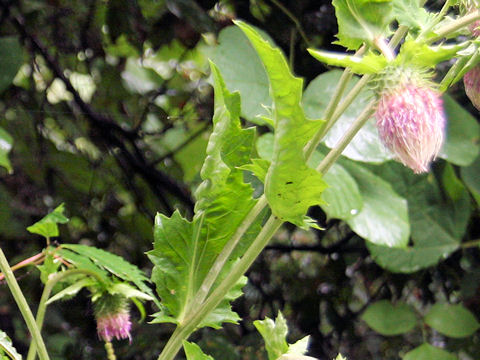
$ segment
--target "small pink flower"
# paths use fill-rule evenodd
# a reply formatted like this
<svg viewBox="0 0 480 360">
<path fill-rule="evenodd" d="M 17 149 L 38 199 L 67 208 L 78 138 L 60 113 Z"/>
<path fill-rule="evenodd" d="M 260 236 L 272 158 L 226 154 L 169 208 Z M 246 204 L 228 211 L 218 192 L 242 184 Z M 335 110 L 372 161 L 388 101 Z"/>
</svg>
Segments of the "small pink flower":
<svg viewBox="0 0 480 360">
<path fill-rule="evenodd" d="M 399 83 L 382 91 L 375 115 L 380 137 L 387 148 L 394 152 L 400 161 L 405 165 L 409 167 L 416 173 L 428 172 L 430 164 L 436 157 L 442 146 L 446 121 L 443 108 L 443 103 L 439 93 L 432 89 L 427 82 L 418 81 L 408 77 L 399 78 Z"/>
<path fill-rule="evenodd" d="M 97 331 L 98 335 L 103 341 L 110 342 L 114 338 L 119 340 L 128 338 L 131 342 L 131 335 L 130 333 L 132 324 L 130 320 L 130 316 L 126 297 L 119 295 L 104 295 L 94 303 L 95 311 L 95 315 L 97 323 Z"/>
</svg>

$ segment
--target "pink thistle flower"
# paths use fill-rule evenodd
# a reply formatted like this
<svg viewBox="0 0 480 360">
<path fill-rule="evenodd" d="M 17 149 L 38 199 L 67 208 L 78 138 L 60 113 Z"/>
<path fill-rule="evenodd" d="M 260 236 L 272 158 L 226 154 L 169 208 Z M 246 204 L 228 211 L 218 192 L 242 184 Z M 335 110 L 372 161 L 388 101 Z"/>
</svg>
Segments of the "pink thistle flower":
<svg viewBox="0 0 480 360">
<path fill-rule="evenodd" d="M 380 137 L 387 148 L 391 150 L 404 165 L 409 167 L 416 173 L 428 172 L 431 163 L 440 151 L 443 142 L 446 120 L 443 109 L 443 103 L 439 93 L 432 89 L 426 81 L 421 79 L 420 75 L 409 76 L 408 71 L 406 75 L 404 72 L 393 86 L 385 88 L 381 93 L 375 116 Z"/>
<path fill-rule="evenodd" d="M 95 316 L 97 323 L 97 331 L 99 338 L 106 342 L 110 342 L 114 338 L 119 340 L 128 338 L 131 342 L 131 335 L 130 333 L 132 324 L 130 320 L 130 316 L 126 297 L 119 295 L 113 295 L 107 294 L 98 299 L 94 304 L 95 310 Z"/>
<path fill-rule="evenodd" d="M 464 85 L 466 94 L 474 106 L 480 111 L 480 66 L 476 66 L 465 74 L 463 79 L 464 81 Z"/>
</svg>

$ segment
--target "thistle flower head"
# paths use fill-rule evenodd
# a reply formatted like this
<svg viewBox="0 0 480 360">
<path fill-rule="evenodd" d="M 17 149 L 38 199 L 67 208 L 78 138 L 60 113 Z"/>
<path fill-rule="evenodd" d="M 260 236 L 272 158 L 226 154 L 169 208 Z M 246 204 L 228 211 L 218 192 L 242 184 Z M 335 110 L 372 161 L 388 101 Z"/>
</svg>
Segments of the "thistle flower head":
<svg viewBox="0 0 480 360">
<path fill-rule="evenodd" d="M 103 295 L 94 302 L 94 310 L 97 323 L 97 332 L 99 337 L 104 341 L 109 342 L 114 338 L 119 340 L 128 338 L 131 342 L 131 336 L 130 332 L 131 328 L 131 324 L 128 304 L 125 296 L 117 294 L 112 295 L 110 294 Z"/>
<path fill-rule="evenodd" d="M 420 72 L 413 69 L 404 68 L 388 69 L 379 96 L 379 100 L 375 116 L 380 137 L 385 146 L 392 151 L 403 164 L 409 167 L 416 173 L 428 172 L 430 164 L 435 158 L 442 146 L 446 121 L 444 113 L 442 100 L 439 93 L 434 89 L 426 76 Z"/>
</svg>

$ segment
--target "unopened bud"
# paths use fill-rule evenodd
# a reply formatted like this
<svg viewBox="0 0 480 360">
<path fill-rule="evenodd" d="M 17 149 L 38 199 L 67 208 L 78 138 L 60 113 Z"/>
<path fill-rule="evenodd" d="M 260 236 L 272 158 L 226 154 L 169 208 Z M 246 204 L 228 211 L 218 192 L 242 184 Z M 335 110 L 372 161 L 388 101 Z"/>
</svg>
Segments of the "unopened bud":
<svg viewBox="0 0 480 360">
<path fill-rule="evenodd" d="M 439 93 L 432 88 L 429 82 L 422 74 L 410 69 L 398 69 L 386 76 L 391 76 L 387 82 L 388 86 L 384 87 L 381 92 L 375 116 L 380 137 L 386 147 L 392 151 L 403 164 L 409 167 L 416 173 L 420 173 L 429 171 L 430 164 L 436 157 L 442 146 L 446 121 L 443 107 L 443 103 Z"/>
<path fill-rule="evenodd" d="M 119 340 L 123 339 L 127 339 L 131 340 L 130 330 L 132 325 L 130 319 L 129 309 L 126 297 L 116 294 L 114 295 L 106 294 L 95 301 L 94 306 L 95 316 L 97 323 L 97 332 L 99 337 L 104 341 L 109 342 L 114 338 Z"/>
</svg>

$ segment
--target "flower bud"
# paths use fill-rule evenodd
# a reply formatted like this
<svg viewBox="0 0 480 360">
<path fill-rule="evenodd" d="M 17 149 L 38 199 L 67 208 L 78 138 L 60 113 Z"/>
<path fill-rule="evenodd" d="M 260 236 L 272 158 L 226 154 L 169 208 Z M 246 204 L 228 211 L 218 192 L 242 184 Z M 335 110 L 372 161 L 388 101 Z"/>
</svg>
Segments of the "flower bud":
<svg viewBox="0 0 480 360">
<path fill-rule="evenodd" d="M 403 164 L 409 167 L 416 173 L 428 172 L 431 161 L 435 159 L 442 146 L 446 121 L 443 107 L 443 103 L 439 93 L 433 89 L 431 85 L 424 75 L 411 69 L 396 69 L 386 74 L 386 85 L 380 93 L 379 100 L 375 115 L 380 138 L 387 148 L 392 151 Z"/>
<path fill-rule="evenodd" d="M 127 302 L 127 298 L 122 295 L 116 294 L 115 295 L 107 294 L 102 296 L 94 302 L 94 310 L 97 323 L 97 331 L 99 338 L 106 342 L 110 342 L 114 338 L 119 340 L 128 338 L 131 342 L 131 336 L 130 332 L 132 323 L 131 325 L 128 303 Z"/>
<path fill-rule="evenodd" d="M 466 94 L 474 106 L 480 111 L 480 66 L 478 65 L 472 69 L 465 74 L 463 79 L 464 81 L 464 85 Z"/>
</svg>

